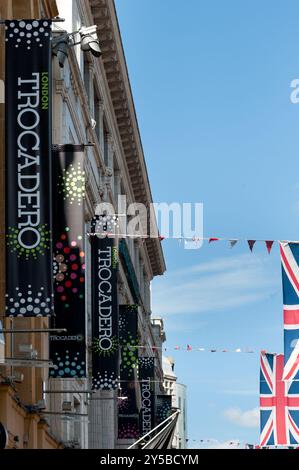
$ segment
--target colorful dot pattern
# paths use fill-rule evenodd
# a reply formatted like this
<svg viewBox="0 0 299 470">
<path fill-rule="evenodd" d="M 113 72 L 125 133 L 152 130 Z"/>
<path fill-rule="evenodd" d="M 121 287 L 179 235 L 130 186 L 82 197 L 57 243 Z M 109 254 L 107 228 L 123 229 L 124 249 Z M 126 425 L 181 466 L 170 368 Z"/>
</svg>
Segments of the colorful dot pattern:
<svg viewBox="0 0 299 470">
<path fill-rule="evenodd" d="M 129 380 L 125 382 L 121 382 L 121 394 L 127 398 L 124 400 L 120 400 L 118 403 L 118 410 L 120 415 L 133 415 L 138 413 L 136 398 L 136 390 L 137 384 L 135 380 Z"/>
<path fill-rule="evenodd" d="M 98 356 L 108 358 L 113 356 L 117 351 L 119 346 L 119 342 L 117 337 L 115 336 L 114 336 L 110 338 L 111 342 L 111 347 L 108 349 L 103 349 L 101 346 L 100 341 L 98 338 L 94 338 L 92 344 L 92 346 L 93 352 L 97 354 Z"/>
<path fill-rule="evenodd" d="M 70 300 L 75 297 L 82 299 L 84 298 L 85 282 L 85 253 L 81 250 L 82 242 L 82 235 L 80 235 L 75 239 L 68 241 L 69 235 L 68 237 L 69 228 L 66 227 L 59 240 L 55 242 L 54 250 L 53 269 L 55 294 L 60 301 L 64 304 L 65 308 L 69 308 Z"/>
<path fill-rule="evenodd" d="M 134 422 L 133 420 L 129 421 L 126 418 L 126 422 L 122 423 L 119 423 L 118 434 L 118 438 L 121 439 L 137 439 L 139 436 L 139 426 L 137 421 Z"/>
<path fill-rule="evenodd" d="M 85 197 L 85 172 L 79 161 L 76 165 L 70 164 L 68 169 L 62 169 L 62 175 L 59 176 L 58 187 L 59 191 L 63 196 L 64 200 L 68 200 L 69 204 L 75 204 L 82 205 Z"/>
<path fill-rule="evenodd" d="M 131 398 L 126 394 L 127 399 L 123 400 L 119 400 L 118 403 L 118 409 L 120 414 L 126 414 L 126 413 L 130 408 L 131 403 Z"/>
<path fill-rule="evenodd" d="M 121 365 L 120 369 L 122 374 L 127 377 L 131 376 L 133 370 L 138 367 L 138 349 L 136 346 L 138 345 L 137 330 L 138 305 L 134 304 L 132 305 L 121 305 L 119 312 L 119 332 L 121 348 Z"/>
<path fill-rule="evenodd" d="M 80 352 L 75 353 L 72 355 L 69 350 L 66 350 L 64 355 L 57 352 L 54 354 L 53 363 L 56 367 L 53 371 L 53 369 L 50 370 L 50 376 L 59 377 L 66 377 L 81 378 L 85 376 L 85 360 L 82 359 Z"/>
<path fill-rule="evenodd" d="M 157 415 L 158 423 L 162 422 L 170 416 L 172 407 L 171 406 L 169 403 L 164 403 L 164 404 L 159 406 L 157 409 Z"/>
<path fill-rule="evenodd" d="M 11 252 L 16 254 L 18 258 L 21 258 L 27 260 L 32 259 L 37 260 L 39 256 L 44 256 L 50 248 L 50 240 L 51 234 L 47 224 L 43 224 L 36 228 L 38 229 L 40 235 L 40 239 L 39 243 L 36 247 L 27 249 L 20 245 L 18 238 L 19 233 L 19 229 L 14 227 L 8 227 L 8 232 L 6 236 L 7 240 L 7 245 Z"/>
<path fill-rule="evenodd" d="M 128 338 L 122 345 L 121 352 L 122 350 L 121 367 L 121 371 L 122 373 L 125 369 L 129 369 L 131 370 L 137 368 L 138 364 L 138 348 L 133 346 L 138 346 L 138 342 L 137 339 L 133 337 L 130 333 L 126 333 Z"/>
</svg>

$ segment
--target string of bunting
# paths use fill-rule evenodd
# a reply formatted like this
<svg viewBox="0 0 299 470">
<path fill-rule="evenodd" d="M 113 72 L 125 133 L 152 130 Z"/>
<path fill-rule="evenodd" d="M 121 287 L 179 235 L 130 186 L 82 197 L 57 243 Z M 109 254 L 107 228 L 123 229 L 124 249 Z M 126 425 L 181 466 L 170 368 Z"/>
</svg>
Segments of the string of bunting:
<svg viewBox="0 0 299 470">
<path fill-rule="evenodd" d="M 268 252 L 270 255 L 274 242 L 279 242 L 275 240 L 259 240 L 249 239 L 247 240 L 246 240 L 250 250 L 252 253 L 254 245 L 257 241 L 265 243 Z M 232 248 L 240 241 L 242 240 L 238 239 L 231 239 L 213 238 L 209 238 L 209 243 L 224 240 L 228 241 L 230 243 L 230 247 Z"/>
<path fill-rule="evenodd" d="M 230 440 L 232 441 L 227 441 L 223 443 L 225 446 L 230 447 L 239 447 L 243 448 L 247 450 L 252 449 L 282 449 L 280 448 L 298 450 L 299 448 L 296 444 L 284 446 L 277 445 L 265 446 L 261 446 L 258 444 L 243 443 L 239 441 Z M 209 445 L 209 446 L 214 444 L 218 445 L 219 443 L 217 440 L 213 439 L 185 439 L 185 441 L 191 443 L 191 442 L 200 444 L 201 445 Z M 181 440 L 179 437 L 179 441 Z"/>
<path fill-rule="evenodd" d="M 160 349 L 164 351 L 191 351 L 217 353 L 221 352 L 222 353 L 231 353 L 229 352 L 238 353 L 255 353 L 256 351 L 252 349 L 247 347 L 242 349 L 243 348 L 236 348 L 232 349 L 228 348 L 210 348 L 198 347 L 194 347 L 188 344 L 185 346 L 176 345 L 172 347 L 160 347 L 152 346 L 151 348 L 154 353 Z M 129 345 L 131 346 L 127 346 L 129 350 L 140 349 L 148 349 L 148 346 L 137 345 L 133 346 Z"/>
<path fill-rule="evenodd" d="M 215 242 L 222 241 L 228 242 L 231 249 L 235 246 L 240 242 L 246 242 L 252 253 L 256 242 L 260 242 L 264 243 L 269 254 L 270 254 L 274 244 L 277 243 L 299 243 L 299 241 L 283 240 L 277 240 L 255 239 L 236 239 L 217 237 L 179 237 L 173 236 L 167 237 L 161 235 L 157 237 L 161 241 L 169 239 L 176 239 L 180 242 L 189 243 L 198 243 L 203 241 L 207 241 L 210 244 Z M 150 238 L 146 235 L 116 234 L 120 238 Z M 116 235 L 115 233 L 101 232 L 97 232 L 93 233 L 87 232 L 87 236 L 95 236 L 95 235 L 112 237 Z"/>
<path fill-rule="evenodd" d="M 210 444 L 219 444 L 219 442 L 217 440 L 213 439 L 186 439 L 186 441 L 199 443 L 203 445 Z M 240 446 L 242 443 L 240 441 L 236 441 L 232 440 L 231 441 L 227 441 L 223 444 L 225 444 L 228 446 Z"/>
<path fill-rule="evenodd" d="M 255 239 L 242 239 L 232 238 L 212 237 L 193 237 L 188 239 L 184 238 L 185 243 L 191 242 L 198 243 L 204 241 L 208 241 L 209 245 L 210 244 L 220 241 L 224 241 L 229 243 L 231 249 L 235 246 L 240 242 L 246 242 L 251 252 L 252 252 L 256 242 L 260 242 L 264 243 L 269 254 L 270 254 L 274 243 L 299 243 L 299 241 L 281 240 L 277 240 Z"/>
<path fill-rule="evenodd" d="M 164 236 L 158 233 L 156 237 L 161 241 L 168 239 L 177 239 L 186 243 L 190 242 L 197 243 L 205 241 L 208 241 L 209 244 L 220 241 L 227 241 L 232 249 L 238 242 L 244 241 L 247 243 L 250 250 L 252 252 L 256 242 L 260 242 L 264 243 L 269 254 L 270 254 L 274 243 L 299 243 L 299 241 L 267 239 L 244 239 L 238 238 L 208 237 L 200 237 L 194 236 L 190 237 L 176 236 Z M 97 235 L 107 237 L 113 237 L 117 235 L 120 238 L 148 238 L 153 236 L 141 233 L 135 234 L 121 233 L 117 232 L 120 227 L 119 222 L 119 216 L 125 214 L 115 214 L 113 215 L 103 214 L 97 224 L 96 229 L 92 232 L 87 232 L 88 237 Z"/>
</svg>

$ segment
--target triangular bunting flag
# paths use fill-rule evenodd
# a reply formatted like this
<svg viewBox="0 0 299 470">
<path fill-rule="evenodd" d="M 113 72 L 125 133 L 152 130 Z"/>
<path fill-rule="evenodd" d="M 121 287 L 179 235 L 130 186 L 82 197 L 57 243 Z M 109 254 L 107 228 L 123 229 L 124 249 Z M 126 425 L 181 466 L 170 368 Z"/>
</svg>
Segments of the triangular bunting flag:
<svg viewBox="0 0 299 470">
<path fill-rule="evenodd" d="M 257 240 L 247 240 L 251 253 L 253 251 L 253 247 L 256 241 Z"/>
<path fill-rule="evenodd" d="M 188 343 L 187 347 L 187 351 L 191 351 L 192 349 L 192 348 Z"/>
<path fill-rule="evenodd" d="M 232 248 L 237 244 L 238 240 L 234 239 L 230 240 L 229 239 L 230 245 L 231 249 Z"/>
<path fill-rule="evenodd" d="M 209 243 L 216 241 L 220 240 L 218 239 L 220 238 L 211 237 L 213 238 L 209 238 Z"/>
<path fill-rule="evenodd" d="M 269 254 L 270 254 L 274 241 L 270 240 L 266 240 L 266 246 Z"/>
</svg>

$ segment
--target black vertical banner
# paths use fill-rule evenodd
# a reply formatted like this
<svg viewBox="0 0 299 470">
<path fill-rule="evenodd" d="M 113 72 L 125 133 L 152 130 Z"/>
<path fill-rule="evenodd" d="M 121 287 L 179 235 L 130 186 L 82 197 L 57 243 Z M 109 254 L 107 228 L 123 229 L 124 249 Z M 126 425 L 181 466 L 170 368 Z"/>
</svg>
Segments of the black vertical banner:
<svg viewBox="0 0 299 470">
<path fill-rule="evenodd" d="M 120 371 L 121 387 L 121 395 L 127 399 L 119 400 L 118 411 L 118 439 L 135 439 L 139 437 L 139 415 L 137 405 L 136 395 L 138 360 L 138 304 L 131 305 L 119 305 L 119 334 L 121 357 Z"/>
<path fill-rule="evenodd" d="M 155 357 L 140 357 L 139 360 L 139 373 L 140 385 L 141 399 L 140 422 L 140 437 L 150 432 L 155 426 L 155 385 L 154 381 L 155 375 Z"/>
<path fill-rule="evenodd" d="M 134 372 L 138 367 L 138 339 L 137 335 L 138 321 L 138 307 L 137 303 L 132 305 L 119 305 L 119 335 L 121 354 L 121 363 L 120 370 L 121 378 L 126 379 L 134 379 Z"/>
<path fill-rule="evenodd" d="M 119 378 L 119 329 L 117 285 L 118 251 L 115 245 L 115 239 L 107 236 L 92 235 L 90 238 L 91 244 L 91 270 L 92 292 L 92 389 L 97 390 L 109 390 L 118 388 Z M 97 221 L 97 217 L 92 220 L 92 231 L 96 231 Z"/>
<path fill-rule="evenodd" d="M 158 395 L 157 398 L 156 419 L 156 423 L 157 425 L 164 421 L 165 420 L 171 415 L 172 409 L 172 399 L 171 395 Z"/>
<path fill-rule="evenodd" d="M 65 378 L 86 377 L 85 328 L 85 268 L 84 227 L 85 174 L 84 169 L 84 145 L 69 145 L 53 146 L 53 256 L 54 294 L 55 315 L 52 321 L 52 326 L 56 328 L 67 328 L 67 333 L 50 335 L 50 358 L 58 369 L 51 369 L 50 373 L 51 377 Z"/>
<path fill-rule="evenodd" d="M 53 314 L 52 264 L 51 241 L 51 35 L 51 20 L 12 20 L 5 22 L 6 36 L 5 120 L 6 130 L 5 136 L 6 146 L 6 312 L 7 316 L 26 316 L 30 317 L 47 316 Z"/>
</svg>

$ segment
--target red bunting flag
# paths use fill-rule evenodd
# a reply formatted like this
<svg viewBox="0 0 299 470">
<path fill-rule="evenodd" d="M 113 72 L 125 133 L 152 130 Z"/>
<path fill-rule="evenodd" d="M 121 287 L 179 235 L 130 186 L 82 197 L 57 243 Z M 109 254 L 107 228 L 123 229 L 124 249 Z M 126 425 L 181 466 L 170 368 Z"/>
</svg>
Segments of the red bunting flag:
<svg viewBox="0 0 299 470">
<path fill-rule="evenodd" d="M 175 348 L 175 350 L 179 350 L 180 348 L 180 347 L 176 345 Z"/>
<path fill-rule="evenodd" d="M 266 240 L 266 246 L 269 254 L 270 254 L 274 241 L 270 240 Z"/>
<path fill-rule="evenodd" d="M 192 348 L 188 343 L 187 345 L 187 351 L 191 351 L 192 349 Z"/>
<path fill-rule="evenodd" d="M 160 235 L 159 238 L 160 242 L 161 241 L 165 239 L 165 237 Z"/>
<path fill-rule="evenodd" d="M 249 247 L 251 252 L 253 251 L 254 243 L 255 245 L 256 240 L 247 240 L 248 242 Z"/>
<path fill-rule="evenodd" d="M 238 240 L 236 239 L 231 239 L 233 240 L 229 240 L 231 248 L 232 248 L 237 244 Z"/>
<path fill-rule="evenodd" d="M 220 240 L 218 239 L 220 238 L 211 237 L 213 238 L 209 238 L 209 243 L 216 241 Z"/>
<path fill-rule="evenodd" d="M 157 351 L 157 347 L 153 346 L 152 348 L 152 352 L 155 353 Z"/>
</svg>

